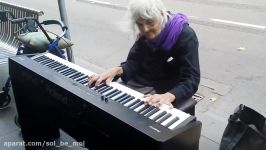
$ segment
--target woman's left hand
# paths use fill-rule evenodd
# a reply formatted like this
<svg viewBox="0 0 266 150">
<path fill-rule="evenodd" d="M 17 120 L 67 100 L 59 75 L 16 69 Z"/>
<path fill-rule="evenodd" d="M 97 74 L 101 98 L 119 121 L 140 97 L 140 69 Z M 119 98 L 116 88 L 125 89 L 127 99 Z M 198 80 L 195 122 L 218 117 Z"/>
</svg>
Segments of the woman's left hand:
<svg viewBox="0 0 266 150">
<path fill-rule="evenodd" d="M 175 96 L 172 94 L 168 92 L 167 93 L 161 94 L 152 94 L 144 95 L 145 101 L 147 104 L 157 107 L 163 106 L 161 105 L 165 104 L 163 105 L 167 105 L 170 107 L 168 108 L 173 108 L 172 102 L 175 100 Z"/>
</svg>

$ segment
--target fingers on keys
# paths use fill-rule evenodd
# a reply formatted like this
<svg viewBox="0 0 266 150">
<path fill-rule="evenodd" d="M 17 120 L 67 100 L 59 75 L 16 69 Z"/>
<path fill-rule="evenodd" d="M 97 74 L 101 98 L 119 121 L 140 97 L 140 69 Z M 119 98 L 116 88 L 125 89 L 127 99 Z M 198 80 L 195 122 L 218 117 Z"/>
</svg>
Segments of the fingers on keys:
<svg viewBox="0 0 266 150">
<path fill-rule="evenodd" d="M 103 84 L 109 85 L 113 79 L 114 78 L 110 78 L 103 76 L 105 75 L 98 75 L 94 74 L 88 78 L 88 86 L 93 87 L 91 86 L 96 86 L 96 87 L 100 85 L 101 83 L 106 82 Z"/>
<path fill-rule="evenodd" d="M 100 76 L 98 75 L 94 74 L 90 76 L 89 75 L 88 82 L 88 86 L 95 86 L 93 85 L 98 86 L 100 81 L 99 82 Z"/>
<path fill-rule="evenodd" d="M 158 94 L 150 95 L 152 94 L 146 94 L 148 95 L 144 95 L 144 102 L 149 105 L 157 107 L 166 106 L 170 108 L 168 109 L 172 109 L 173 107 L 172 103 L 166 100 L 162 99 L 162 97 Z"/>
</svg>

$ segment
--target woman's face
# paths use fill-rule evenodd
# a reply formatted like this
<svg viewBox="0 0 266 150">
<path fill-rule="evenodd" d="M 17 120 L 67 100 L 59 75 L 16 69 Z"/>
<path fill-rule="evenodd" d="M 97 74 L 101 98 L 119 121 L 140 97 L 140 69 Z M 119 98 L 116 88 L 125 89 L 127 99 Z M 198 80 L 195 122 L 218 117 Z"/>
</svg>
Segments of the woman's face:
<svg viewBox="0 0 266 150">
<path fill-rule="evenodd" d="M 159 21 L 155 16 L 154 18 L 150 19 L 143 19 L 141 18 L 136 21 L 136 24 L 141 34 L 143 34 L 147 39 L 151 41 L 155 41 L 157 37 L 160 33 L 161 29 L 161 25 Z"/>
</svg>

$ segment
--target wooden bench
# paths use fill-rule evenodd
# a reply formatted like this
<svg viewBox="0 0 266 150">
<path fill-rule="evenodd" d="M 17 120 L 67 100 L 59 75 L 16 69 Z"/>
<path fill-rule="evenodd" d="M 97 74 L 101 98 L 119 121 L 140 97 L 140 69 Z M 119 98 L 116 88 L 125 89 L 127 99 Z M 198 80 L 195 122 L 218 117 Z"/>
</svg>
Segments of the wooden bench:
<svg viewBox="0 0 266 150">
<path fill-rule="evenodd" d="M 6 2 L 1 1 L 0 4 L 0 17 L 2 16 L 2 18 L 0 18 L 0 45 L 1 50 L 4 50 L 8 52 L 15 53 L 16 53 L 19 42 L 18 41 L 15 37 L 15 36 L 20 33 L 16 32 L 17 31 L 19 30 L 19 25 L 15 24 L 12 24 L 10 20 L 5 20 L 5 17 L 3 17 L 4 14 L 6 17 L 7 18 L 16 18 L 29 17 L 33 17 L 37 19 L 39 19 L 39 16 L 43 15 L 43 13 L 42 11 L 29 8 L 13 4 Z M 8 11 L 12 13 L 5 13 L 5 11 Z M 10 15 L 13 14 L 14 16 Z"/>
</svg>

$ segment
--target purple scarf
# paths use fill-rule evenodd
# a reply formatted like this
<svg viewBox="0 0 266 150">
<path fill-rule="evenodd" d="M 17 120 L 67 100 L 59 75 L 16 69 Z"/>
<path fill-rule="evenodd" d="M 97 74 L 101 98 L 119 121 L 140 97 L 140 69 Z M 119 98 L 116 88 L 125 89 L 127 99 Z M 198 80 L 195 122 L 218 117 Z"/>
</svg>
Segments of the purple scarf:
<svg viewBox="0 0 266 150">
<path fill-rule="evenodd" d="M 166 24 L 164 28 L 158 36 L 156 43 L 154 43 L 148 42 L 148 46 L 151 48 L 159 47 L 164 50 L 168 51 L 171 49 L 178 39 L 180 34 L 183 29 L 183 25 L 188 22 L 188 18 L 184 15 L 180 13 L 176 13 L 178 14 L 173 14 L 170 19 Z"/>
</svg>

